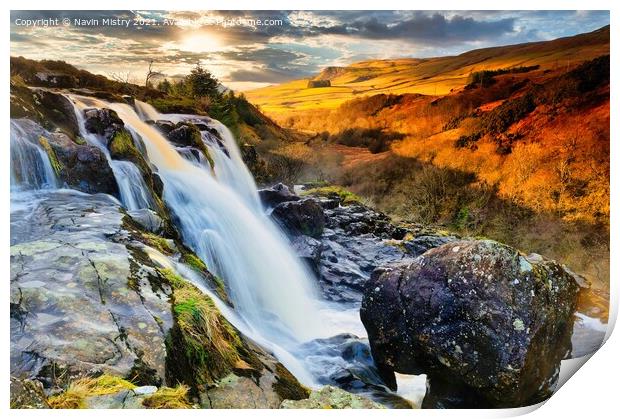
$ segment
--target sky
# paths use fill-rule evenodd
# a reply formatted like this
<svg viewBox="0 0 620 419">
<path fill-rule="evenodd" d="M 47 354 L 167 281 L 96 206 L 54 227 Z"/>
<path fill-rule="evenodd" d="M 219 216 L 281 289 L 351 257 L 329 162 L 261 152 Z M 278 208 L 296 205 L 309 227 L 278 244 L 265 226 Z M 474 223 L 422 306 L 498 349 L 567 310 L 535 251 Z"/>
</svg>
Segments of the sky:
<svg viewBox="0 0 620 419">
<path fill-rule="evenodd" d="M 341 66 L 362 60 L 407 57 L 420 58 L 460 54 L 471 49 L 551 39 L 592 31 L 610 23 L 609 11 L 11 11 L 11 55 L 37 59 L 62 60 L 97 74 L 129 76 L 134 82 L 143 83 L 151 59 L 154 69 L 171 78 L 181 77 L 199 63 L 213 73 L 224 85 L 235 90 L 246 90 L 312 76 L 327 66 Z"/>
</svg>

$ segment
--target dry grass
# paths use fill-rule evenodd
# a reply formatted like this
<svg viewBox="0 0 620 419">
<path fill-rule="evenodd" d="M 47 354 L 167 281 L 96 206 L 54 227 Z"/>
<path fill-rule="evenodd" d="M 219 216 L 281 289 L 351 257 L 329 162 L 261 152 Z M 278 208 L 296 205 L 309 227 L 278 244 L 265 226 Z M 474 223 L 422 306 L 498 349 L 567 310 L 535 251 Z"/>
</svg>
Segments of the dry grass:
<svg viewBox="0 0 620 419">
<path fill-rule="evenodd" d="M 184 385 L 180 385 L 174 388 L 162 387 L 155 393 L 147 397 L 143 401 L 143 405 L 150 409 L 190 409 L 193 407 L 188 398 L 188 387 Z"/>
<path fill-rule="evenodd" d="M 105 374 L 95 378 L 87 377 L 78 379 L 72 382 L 65 391 L 48 399 L 50 406 L 55 409 L 78 409 L 85 408 L 85 400 L 87 397 L 104 395 L 116 393 L 125 390 L 129 390 L 137 387 L 130 382 L 121 378 Z"/>
<path fill-rule="evenodd" d="M 315 88 L 307 88 L 307 80 L 299 80 L 246 92 L 247 98 L 270 116 L 280 120 L 301 111 L 324 109 L 334 109 L 346 101 L 359 97 L 380 94 L 396 94 L 415 93 L 434 96 L 445 95 L 466 85 L 470 76 L 473 72 L 523 66 L 539 65 L 542 71 L 559 67 L 565 67 L 609 53 L 609 27 L 592 33 L 579 35 L 571 38 L 544 42 L 481 49 L 468 52 L 458 56 L 423 59 L 374 60 L 357 63 L 342 68 L 330 77 L 331 87 Z M 325 73 L 316 78 L 326 77 Z"/>
</svg>

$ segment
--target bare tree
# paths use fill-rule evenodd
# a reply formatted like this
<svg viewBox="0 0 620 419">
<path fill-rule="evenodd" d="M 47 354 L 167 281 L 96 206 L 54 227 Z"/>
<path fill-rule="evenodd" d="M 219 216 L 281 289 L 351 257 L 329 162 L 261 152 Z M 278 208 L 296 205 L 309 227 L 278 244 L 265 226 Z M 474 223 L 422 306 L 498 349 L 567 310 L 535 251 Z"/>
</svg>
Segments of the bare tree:
<svg viewBox="0 0 620 419">
<path fill-rule="evenodd" d="M 149 61 L 148 71 L 145 80 L 145 86 L 149 88 L 151 81 L 154 77 L 158 77 L 163 75 L 160 71 L 154 70 L 153 69 L 153 60 Z"/>
<path fill-rule="evenodd" d="M 136 85 L 131 82 L 132 78 L 131 72 L 109 72 L 108 74 L 109 78 L 123 85 L 123 91 L 127 94 L 135 95 L 136 91 Z"/>
</svg>

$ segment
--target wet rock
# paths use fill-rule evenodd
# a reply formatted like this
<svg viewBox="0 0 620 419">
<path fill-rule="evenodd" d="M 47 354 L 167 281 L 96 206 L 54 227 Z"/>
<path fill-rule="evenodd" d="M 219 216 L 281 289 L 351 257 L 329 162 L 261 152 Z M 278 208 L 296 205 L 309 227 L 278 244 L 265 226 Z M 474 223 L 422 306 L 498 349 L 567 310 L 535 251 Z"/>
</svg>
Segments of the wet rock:
<svg viewBox="0 0 620 419">
<path fill-rule="evenodd" d="M 304 352 L 313 353 L 312 373 L 319 378 L 319 383 L 325 385 L 333 385 L 355 393 L 363 392 L 368 393 L 375 391 L 384 392 L 388 389 L 379 374 L 373 360 L 367 339 L 362 339 L 352 334 L 344 333 L 329 338 L 317 339 L 304 343 L 303 348 Z"/>
<path fill-rule="evenodd" d="M 371 234 L 359 235 L 352 235 L 344 233 L 341 228 L 334 230 L 326 230 L 322 242 L 322 251 L 319 269 L 320 275 L 320 284 L 326 298 L 333 301 L 348 302 L 361 302 L 363 287 L 375 269 L 380 266 L 409 259 L 409 255 L 399 247 L 388 244 L 381 239 Z"/>
<path fill-rule="evenodd" d="M 105 195 L 85 195 L 72 192 L 55 192 L 43 196 L 30 215 L 30 222 L 11 231 L 11 303 L 27 314 L 22 318 L 11 318 L 11 373 L 39 379 L 46 386 L 57 385 L 56 379 L 70 379 L 80 374 L 100 371 L 123 377 L 130 376 L 137 361 L 147 364 L 159 382 L 165 380 L 165 341 L 167 330 L 173 325 L 168 292 L 151 284 L 152 268 L 146 265 L 144 259 L 137 260 L 127 247 L 128 237 L 122 226 L 122 217 L 118 203 Z M 17 212 L 11 215 L 15 220 L 27 215 Z"/>
<path fill-rule="evenodd" d="M 217 386 L 209 388 L 200 394 L 201 407 L 216 409 L 243 408 L 278 408 L 284 400 L 300 400 L 305 399 L 309 396 L 309 392 L 305 387 L 301 386 L 295 377 L 271 355 L 266 353 L 251 343 L 250 348 L 255 351 L 258 362 L 254 366 L 260 369 L 252 372 L 240 370 L 231 373 L 219 381 Z"/>
<path fill-rule="evenodd" d="M 152 172 L 152 184 L 155 195 L 161 199 L 163 196 L 163 191 L 164 185 L 163 181 L 158 173 L 154 172 Z"/>
<path fill-rule="evenodd" d="M 88 132 L 97 134 L 109 139 L 113 134 L 124 126 L 123 121 L 118 116 L 116 112 L 107 108 L 103 108 L 101 109 L 88 109 L 84 110 L 85 126 Z"/>
<path fill-rule="evenodd" d="M 59 133 L 54 133 L 48 139 L 49 143 L 54 151 L 56 157 L 61 166 L 59 172 L 60 179 L 65 182 L 71 187 L 86 193 L 106 193 L 118 196 L 118 186 L 112 170 L 105 156 L 101 150 L 94 146 L 88 145 L 79 145 L 70 140 L 66 135 Z"/>
<path fill-rule="evenodd" d="M 317 391 L 313 391 L 308 399 L 296 401 L 286 400 L 280 405 L 280 409 L 383 409 L 383 406 L 364 397 L 352 394 L 333 386 L 326 386 Z"/>
<path fill-rule="evenodd" d="M 103 152 L 96 147 L 86 144 L 79 144 L 73 141 L 67 134 L 59 132 L 49 132 L 36 122 L 26 119 L 21 119 L 16 122 L 26 134 L 31 142 L 40 146 L 47 154 L 53 169 L 60 182 L 74 189 L 88 193 L 105 193 L 118 196 L 118 187 L 113 173 Z"/>
<path fill-rule="evenodd" d="M 294 251 L 315 273 L 319 273 L 319 267 L 322 250 L 322 243 L 319 241 L 309 236 L 302 235 L 293 238 L 291 244 Z"/>
<path fill-rule="evenodd" d="M 175 128 L 175 124 L 173 122 L 165 120 L 158 120 L 156 121 L 147 121 L 156 125 L 163 133 L 167 134 Z"/>
<path fill-rule="evenodd" d="M 69 100 L 63 95 L 46 90 L 36 89 L 33 94 L 36 98 L 38 109 L 44 113 L 46 122 L 50 123 L 71 137 L 76 138 L 80 132 L 77 119 L 74 110 L 73 106 Z"/>
<path fill-rule="evenodd" d="M 307 235 L 314 238 L 320 238 L 324 228 L 325 222 L 325 218 L 323 210 L 313 199 L 303 199 L 303 200 L 283 202 L 274 207 L 271 215 L 290 235 Z"/>
<path fill-rule="evenodd" d="M 128 211 L 128 213 L 135 222 L 141 227 L 145 230 L 153 233 L 158 234 L 164 231 L 165 224 L 162 218 L 155 212 L 151 210 L 147 209 L 140 209 L 138 210 Z"/>
<path fill-rule="evenodd" d="M 401 240 L 404 237 L 407 231 L 403 228 L 393 225 L 387 215 L 381 213 L 359 204 L 353 204 L 345 206 L 339 206 L 334 208 L 328 213 L 327 226 L 333 229 L 338 228 L 352 235 L 371 234 L 380 238 Z"/>
<path fill-rule="evenodd" d="M 286 202 L 293 201 L 297 201 L 301 199 L 298 196 L 291 192 L 289 188 L 285 184 L 279 183 L 269 188 L 261 189 L 258 192 L 260 198 L 262 202 L 265 207 L 272 208 L 281 203 Z"/>
<path fill-rule="evenodd" d="M 409 374 L 427 373 L 429 377 L 431 393 L 457 394 L 464 406 L 516 407 L 538 402 L 549 396 L 557 380 L 560 362 L 570 349 L 570 335 L 579 287 L 572 276 L 554 261 L 529 259 L 507 246 L 488 240 L 464 240 L 449 243 L 428 251 L 408 264 L 376 270 L 366 285 L 360 315 L 368 333 L 373 356 L 386 383 L 394 387 L 393 371 Z M 438 398 L 432 396 L 425 399 L 425 405 Z"/>
<path fill-rule="evenodd" d="M 169 140 L 177 145 L 182 146 L 194 146 L 202 142 L 200 132 L 196 126 L 192 124 L 188 123 L 181 123 L 176 125 L 174 129 L 170 130 L 167 134 Z"/>
</svg>

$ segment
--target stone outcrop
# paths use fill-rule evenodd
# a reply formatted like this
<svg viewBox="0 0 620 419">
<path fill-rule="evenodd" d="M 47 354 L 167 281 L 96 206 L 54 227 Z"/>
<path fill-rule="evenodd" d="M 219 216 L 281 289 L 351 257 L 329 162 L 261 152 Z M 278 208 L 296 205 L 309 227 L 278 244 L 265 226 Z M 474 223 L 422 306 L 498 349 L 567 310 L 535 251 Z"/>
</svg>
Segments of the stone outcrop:
<svg viewBox="0 0 620 419">
<path fill-rule="evenodd" d="M 452 400 L 455 406 L 517 407 L 538 402 L 549 396 L 557 380 L 560 362 L 568 353 L 579 285 L 573 276 L 554 261 L 530 258 L 507 246 L 488 240 L 464 240 L 451 242 L 426 252 L 409 263 L 376 270 L 366 285 L 360 316 L 368 333 L 373 356 L 386 383 L 395 386 L 393 371 L 412 375 L 423 373 L 429 375 L 431 394 L 424 400 L 427 407 L 435 400 Z"/>
</svg>

